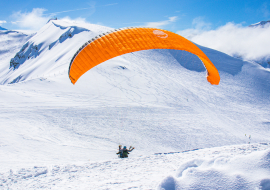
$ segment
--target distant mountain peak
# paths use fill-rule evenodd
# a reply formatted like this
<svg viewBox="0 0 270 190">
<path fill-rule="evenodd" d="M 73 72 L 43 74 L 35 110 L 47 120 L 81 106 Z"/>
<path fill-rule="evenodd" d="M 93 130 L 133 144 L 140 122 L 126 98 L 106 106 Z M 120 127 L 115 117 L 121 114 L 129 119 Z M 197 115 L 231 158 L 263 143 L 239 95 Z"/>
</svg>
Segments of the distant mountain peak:
<svg viewBox="0 0 270 190">
<path fill-rule="evenodd" d="M 4 28 L 0 26 L 0 30 L 8 30 Z"/>
<path fill-rule="evenodd" d="M 266 21 L 261 21 L 258 23 L 250 25 L 249 27 L 265 27 L 266 25 L 270 25 L 270 20 Z"/>
<path fill-rule="evenodd" d="M 49 19 L 47 23 L 48 23 L 52 20 L 57 20 L 57 17 Z"/>
</svg>

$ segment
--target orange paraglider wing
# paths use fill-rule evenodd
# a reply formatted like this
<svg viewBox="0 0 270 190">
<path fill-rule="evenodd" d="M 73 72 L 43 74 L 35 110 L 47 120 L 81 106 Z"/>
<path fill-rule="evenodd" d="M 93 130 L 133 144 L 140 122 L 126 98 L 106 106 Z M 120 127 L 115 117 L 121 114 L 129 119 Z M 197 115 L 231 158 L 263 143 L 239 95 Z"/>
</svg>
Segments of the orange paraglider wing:
<svg viewBox="0 0 270 190">
<path fill-rule="evenodd" d="M 187 51 L 194 54 L 198 56 L 203 63 L 206 69 L 208 74 L 207 79 L 211 84 L 218 85 L 220 80 L 220 77 L 217 69 L 206 55 L 194 44 L 190 41 L 179 35 L 169 31 L 153 28 L 126 28 L 122 29 L 117 29 L 113 31 L 102 34 L 85 43 L 77 52 L 72 59 L 70 64 L 69 71 L 69 78 L 74 85 L 80 77 L 86 72 L 97 65 L 107 60 L 124 54 L 142 50 L 157 49 L 169 49 L 182 50 Z"/>
</svg>

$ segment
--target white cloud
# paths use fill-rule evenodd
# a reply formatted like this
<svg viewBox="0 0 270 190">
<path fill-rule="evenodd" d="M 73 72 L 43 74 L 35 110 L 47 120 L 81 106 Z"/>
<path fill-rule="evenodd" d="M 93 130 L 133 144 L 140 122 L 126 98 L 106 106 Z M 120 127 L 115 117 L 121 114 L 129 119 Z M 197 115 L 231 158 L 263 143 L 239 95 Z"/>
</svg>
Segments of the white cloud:
<svg viewBox="0 0 270 190">
<path fill-rule="evenodd" d="M 192 26 L 193 24 L 193 28 L 188 29 L 181 31 L 177 32 L 181 35 L 184 36 L 189 39 L 195 36 L 211 29 L 211 23 L 208 23 L 204 21 L 203 17 L 198 17 L 194 19 L 193 18 Z"/>
<path fill-rule="evenodd" d="M 68 10 L 58 12 L 50 13 L 48 14 L 51 15 L 56 15 L 62 13 L 71 12 L 83 10 L 89 9 L 91 8 L 82 8 L 78 9 Z"/>
<path fill-rule="evenodd" d="M 60 20 L 71 23 L 86 24 L 90 24 L 85 20 L 87 19 L 79 17 L 75 19 L 71 19 L 71 18 L 67 16 L 67 17 L 62 18 L 58 19 Z"/>
<path fill-rule="evenodd" d="M 270 40 L 269 36 L 270 32 L 270 25 L 264 27 L 244 27 L 240 24 L 228 23 L 227 24 L 218 28 L 214 30 L 210 30 L 206 25 L 201 25 L 204 27 L 199 27 L 200 25 L 195 25 L 195 28 L 189 29 L 182 31 L 176 32 L 181 35 L 198 44 L 214 49 L 221 51 L 233 56 L 234 55 L 242 56 L 244 59 L 251 60 L 256 60 L 268 57 L 270 57 Z"/>
<path fill-rule="evenodd" d="M 169 19 L 164 21 L 154 22 L 148 22 L 146 23 L 146 27 L 160 28 L 160 27 L 171 24 L 171 23 L 176 21 L 178 17 L 176 16 L 172 16 L 174 17 L 169 17 Z"/>
<path fill-rule="evenodd" d="M 0 20 L 0 26 L 5 23 L 7 22 L 3 20 Z"/>
<path fill-rule="evenodd" d="M 113 3 L 111 4 L 107 4 L 103 6 L 113 6 L 119 4 L 117 3 Z"/>
<path fill-rule="evenodd" d="M 17 21 L 13 21 L 12 24 L 15 24 L 19 26 L 20 28 L 25 29 L 37 30 L 44 26 L 50 18 L 52 16 L 47 15 L 46 17 L 43 13 L 47 10 L 40 8 L 35 8 L 31 11 L 33 12 L 28 12 L 22 13 L 21 11 L 14 13 L 13 13 L 11 17 Z"/>
<path fill-rule="evenodd" d="M 11 23 L 18 26 L 22 29 L 34 30 L 38 30 L 45 25 L 48 21 L 50 19 L 59 13 L 67 12 L 71 11 L 84 10 L 82 9 L 71 10 L 53 13 L 45 14 L 43 13 L 47 10 L 40 8 L 35 8 L 30 12 L 22 13 L 21 11 L 17 12 L 12 15 L 12 18 L 16 19 L 16 21 L 12 21 Z M 81 17 L 73 19 L 67 16 L 67 17 L 62 18 L 58 18 L 58 20 L 62 20 L 66 22 L 72 23 L 85 24 L 89 24 L 86 20 L 85 18 L 81 18 Z M 83 9 L 87 9 L 89 8 L 85 8 Z"/>
</svg>

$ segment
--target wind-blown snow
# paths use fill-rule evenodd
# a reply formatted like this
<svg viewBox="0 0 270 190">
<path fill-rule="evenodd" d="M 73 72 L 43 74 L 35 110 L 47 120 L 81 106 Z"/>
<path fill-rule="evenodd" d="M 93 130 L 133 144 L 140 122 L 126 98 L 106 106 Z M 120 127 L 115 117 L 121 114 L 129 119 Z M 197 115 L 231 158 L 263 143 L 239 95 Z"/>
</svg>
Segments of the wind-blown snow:
<svg viewBox="0 0 270 190">
<path fill-rule="evenodd" d="M 27 189 L 47 188 L 64 189 L 70 188 L 77 189 L 94 189 L 157 188 L 160 183 L 175 188 L 170 182 L 180 185 L 191 186 L 196 184 L 182 184 L 181 177 L 168 177 L 175 171 L 169 169 L 164 172 L 170 162 L 175 170 L 189 160 L 197 158 L 193 150 L 189 159 L 180 159 L 176 154 L 169 156 L 163 161 L 163 156 L 155 153 L 178 152 L 201 148 L 207 155 L 207 148 L 234 145 L 242 146 L 246 154 L 251 152 L 248 147 L 256 147 L 251 151 L 268 149 L 270 127 L 269 112 L 270 79 L 269 70 L 255 63 L 243 61 L 214 50 L 199 46 L 216 66 L 220 73 L 221 79 L 220 86 L 211 86 L 206 79 L 206 72 L 198 58 L 187 52 L 168 50 L 153 50 L 136 52 L 111 59 L 93 68 L 80 78 L 76 85 L 72 85 L 68 77 L 68 71 L 70 60 L 79 48 L 88 40 L 111 29 L 103 26 L 68 23 L 57 20 L 52 20 L 28 40 L 24 41 L 14 54 L 2 52 L 1 57 L 7 57 L 1 60 L 0 81 L 0 156 L 2 187 L 15 188 L 27 187 Z M 119 144 L 136 147 L 127 160 L 117 160 L 116 154 Z M 255 180 L 247 180 L 259 188 L 261 177 Z M 12 45 L 3 41 L 2 48 L 9 50 Z M 201 163 L 209 163 L 209 159 L 200 155 Z M 260 143 L 265 141 L 266 144 L 244 145 L 250 143 Z M 195 180 L 201 178 L 199 174 L 191 177 Z M 210 176 L 212 166 L 208 164 Z M 148 173 L 152 167 L 157 170 Z M 131 169 L 135 177 L 128 173 Z M 220 178 L 230 174 L 225 172 Z M 227 169 L 232 167 L 228 161 Z M 234 155 L 230 155 L 229 159 L 234 159 Z M 241 154 L 241 149 L 235 154 Z M 119 168 L 123 163 L 124 169 Z M 146 159 L 151 160 L 143 164 Z M 252 160 L 247 158 L 247 162 Z M 159 167 L 154 166 L 159 163 Z"/>
</svg>

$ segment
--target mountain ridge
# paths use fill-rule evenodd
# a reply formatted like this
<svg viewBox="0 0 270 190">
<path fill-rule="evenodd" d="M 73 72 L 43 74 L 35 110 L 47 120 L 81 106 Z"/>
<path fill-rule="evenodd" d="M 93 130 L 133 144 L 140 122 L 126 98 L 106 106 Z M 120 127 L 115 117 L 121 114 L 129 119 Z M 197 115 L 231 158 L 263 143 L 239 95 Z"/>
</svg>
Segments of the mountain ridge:
<svg viewBox="0 0 270 190">
<path fill-rule="evenodd" d="M 7 29 L 0 26 L 0 30 L 7 30 Z"/>
<path fill-rule="evenodd" d="M 266 21 L 261 21 L 257 23 L 249 25 L 249 27 L 268 27 L 266 26 L 270 24 L 270 20 Z"/>
</svg>

